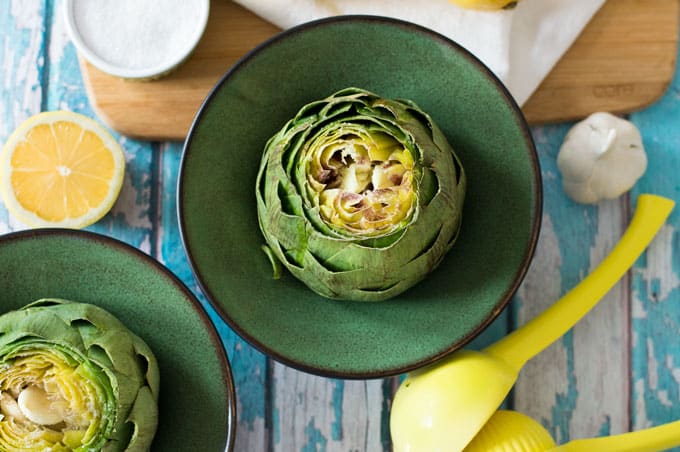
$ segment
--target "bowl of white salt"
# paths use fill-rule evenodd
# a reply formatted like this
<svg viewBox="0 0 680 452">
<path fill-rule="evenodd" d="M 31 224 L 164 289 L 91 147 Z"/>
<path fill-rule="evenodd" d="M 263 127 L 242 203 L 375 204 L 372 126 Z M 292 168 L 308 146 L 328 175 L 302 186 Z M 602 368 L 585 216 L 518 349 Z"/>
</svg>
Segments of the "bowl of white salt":
<svg viewBox="0 0 680 452">
<path fill-rule="evenodd" d="M 142 80 L 158 78 L 170 72 L 188 58 L 202 37 L 209 17 L 209 0 L 64 0 L 64 10 L 66 27 L 71 39 L 81 56 L 99 70 L 121 78 Z"/>
</svg>

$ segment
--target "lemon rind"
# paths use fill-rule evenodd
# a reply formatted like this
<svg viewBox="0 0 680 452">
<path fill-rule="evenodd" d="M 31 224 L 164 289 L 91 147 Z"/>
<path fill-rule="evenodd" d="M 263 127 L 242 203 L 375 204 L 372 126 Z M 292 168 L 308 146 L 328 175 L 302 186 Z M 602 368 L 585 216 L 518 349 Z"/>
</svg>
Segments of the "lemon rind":
<svg viewBox="0 0 680 452">
<path fill-rule="evenodd" d="M 122 148 L 115 138 L 102 126 L 94 120 L 82 114 L 65 110 L 42 112 L 27 119 L 17 127 L 10 136 L 0 152 L 0 194 L 10 215 L 31 228 L 41 228 L 52 227 L 76 229 L 81 229 L 97 222 L 107 214 L 116 202 L 123 185 L 125 170 L 125 156 Z M 71 121 L 86 130 L 94 133 L 101 138 L 105 146 L 109 149 L 114 160 L 114 176 L 110 181 L 108 193 L 101 204 L 88 210 L 87 214 L 77 217 L 68 217 L 60 221 L 49 221 L 24 208 L 19 202 L 14 195 L 10 180 L 12 151 L 29 130 L 40 124 L 51 124 L 60 121 Z"/>
</svg>

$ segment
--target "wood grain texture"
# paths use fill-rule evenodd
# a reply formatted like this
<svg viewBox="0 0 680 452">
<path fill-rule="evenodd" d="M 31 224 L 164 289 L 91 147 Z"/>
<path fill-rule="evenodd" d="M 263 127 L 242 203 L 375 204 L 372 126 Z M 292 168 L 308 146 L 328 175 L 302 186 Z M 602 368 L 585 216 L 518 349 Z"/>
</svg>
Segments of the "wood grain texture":
<svg viewBox="0 0 680 452">
<path fill-rule="evenodd" d="M 557 441 L 626 432 L 629 424 L 627 408 L 628 378 L 628 306 L 625 301 L 627 279 L 617 284 L 588 315 L 560 340 L 526 365 L 518 381 L 515 391 L 515 408 L 543 422 Z M 601 202 L 596 208 L 577 206 L 565 199 L 565 204 L 571 208 L 547 208 L 538 250 L 530 272 L 518 293 L 518 327 L 549 306 L 595 268 L 612 248 L 623 232 L 625 205 L 621 200 Z M 582 219 L 577 223 L 566 224 L 565 218 Z"/>
<path fill-rule="evenodd" d="M 13 30 L 14 47 L 5 47 L 9 52 L 2 56 L 3 66 L 3 84 L 2 107 L 7 109 L 2 122 L 8 129 L 2 131 L 0 137 L 3 143 L 11 131 L 28 117 L 41 111 L 63 109 L 79 112 L 89 116 L 94 116 L 83 89 L 82 79 L 78 70 L 77 55 L 66 35 L 60 14 L 54 14 L 54 8 L 61 3 L 31 1 L 27 2 L 15 1 L 1 3 L 8 10 L 1 13 L 2 19 L 8 21 L 0 29 Z M 151 189 L 157 185 L 148 177 L 152 164 L 151 148 L 146 144 L 123 137 L 117 137 L 124 149 L 126 157 L 126 174 L 120 196 L 113 209 L 99 222 L 87 229 L 107 233 L 149 252 L 152 223 L 149 215 Z M 5 231 L 27 229 L 25 225 L 8 216 Z"/>
<path fill-rule="evenodd" d="M 576 438 L 612 434 L 680 419 L 680 208 L 676 208 L 667 224 L 633 269 L 582 322 L 562 339 L 526 365 L 508 405 L 538 418 L 561 443 Z M 391 451 L 388 428 L 390 400 L 399 378 L 363 381 L 329 379 L 305 374 L 272 361 L 235 335 L 207 304 L 193 277 L 181 244 L 177 223 L 176 188 L 181 152 L 179 143 L 139 141 L 124 135 L 116 135 L 126 152 L 126 180 L 121 196 L 110 214 L 89 229 L 124 240 L 161 260 L 198 295 L 221 335 L 232 366 L 237 392 L 238 417 L 236 452 Z M 468 347 L 479 349 L 535 315 L 576 284 L 599 263 L 625 229 L 640 193 L 652 192 L 680 200 L 680 80 L 677 75 L 660 101 L 629 118 L 640 128 L 649 157 L 648 171 L 628 196 L 591 206 L 576 205 L 564 195 L 555 161 L 558 149 L 571 123 L 532 127 L 544 179 L 544 220 L 535 259 L 510 308 Z M 21 121 L 42 110 L 69 109 L 100 119 L 86 95 L 77 55 L 64 33 L 59 0 L 17 0 L 0 2 L 0 145 Z M 0 203 L 0 233 L 26 228 L 12 218 Z M 242 33 L 249 34 L 243 23 L 232 24 Z M 609 0 L 641 4 L 651 0 Z M 668 0 L 658 0 L 660 9 Z M 644 77 L 655 78 L 652 70 Z"/>
<path fill-rule="evenodd" d="M 544 424 L 559 443 L 574 439 L 622 433 L 630 430 L 629 391 L 630 301 L 629 278 L 625 277 L 611 290 L 593 310 L 559 341 L 528 363 L 521 374 L 514 392 L 514 408 L 530 415 Z M 630 219 L 627 197 L 616 200 L 600 202 L 597 206 L 581 206 L 568 199 L 562 191 L 559 173 L 556 167 L 556 155 L 568 125 L 534 128 L 533 133 L 537 143 L 544 177 L 545 215 L 536 255 L 528 275 L 518 293 L 516 308 L 518 327 L 539 313 L 575 285 L 598 265 L 618 241 Z"/>
<path fill-rule="evenodd" d="M 598 110 L 625 112 L 641 108 L 661 96 L 671 80 L 675 63 L 678 29 L 679 0 L 609 0 L 570 50 L 527 103 L 524 110 L 530 123 L 551 122 L 581 117 Z M 161 79 L 144 83 L 126 81 L 106 74 L 83 61 L 82 68 L 91 103 L 100 117 L 113 128 L 125 134 L 150 139 L 184 139 L 197 109 L 216 81 L 242 56 L 280 30 L 231 1 L 213 1 L 208 29 L 192 57 L 176 71 Z"/>
<path fill-rule="evenodd" d="M 680 3 L 676 0 L 609 0 L 593 18 L 575 43 L 557 64 L 553 70 L 523 107 L 524 114 L 531 123 L 554 122 L 577 119 L 596 111 L 608 111 L 618 113 L 628 113 L 646 107 L 664 94 L 673 76 L 676 56 Z"/>
<path fill-rule="evenodd" d="M 163 143 L 160 148 L 158 171 L 159 185 L 162 189 L 156 202 L 158 214 L 157 221 L 157 245 L 156 256 L 196 294 L 218 330 L 231 364 L 236 391 L 237 413 L 236 450 L 249 451 L 267 451 L 269 433 L 265 426 L 265 420 L 268 416 L 269 407 L 267 397 L 269 381 L 268 374 L 268 361 L 266 357 L 239 338 L 214 311 L 203 295 L 192 273 L 180 238 L 177 213 L 176 191 L 181 155 L 181 146 L 176 143 Z"/>
<path fill-rule="evenodd" d="M 27 118 L 41 111 L 43 100 L 43 82 L 46 53 L 46 35 L 45 30 L 47 17 L 46 6 L 44 2 L 5 1 L 0 3 L 0 31 L 8 45 L 0 45 L 0 62 L 2 62 L 2 71 L 0 75 L 0 143 L 4 143 L 15 128 Z M 4 206 L 0 204 L 0 233 L 26 228 L 10 216 Z"/>
<path fill-rule="evenodd" d="M 124 151 L 126 163 L 124 180 L 119 197 L 109 213 L 98 222 L 86 229 L 115 237 L 151 254 L 154 235 L 153 207 L 151 201 L 158 184 L 154 176 L 156 162 L 154 158 L 155 147 L 143 142 L 113 133 Z M 91 117 L 95 116 L 82 89 L 83 83 L 79 72 L 75 70 L 78 66 L 77 54 L 67 35 L 60 2 L 48 2 L 46 19 L 48 39 L 46 72 L 43 77 L 44 98 L 43 103 L 43 110 L 54 110 L 63 109 L 77 112 Z"/>
<path fill-rule="evenodd" d="M 230 67 L 249 51 L 275 34 L 280 30 L 232 1 L 212 1 L 209 22 L 201 42 L 187 61 L 170 74 L 157 80 L 146 82 L 129 81 L 110 76 L 98 70 L 82 59 L 81 67 L 90 101 L 100 117 L 113 128 L 127 135 L 150 139 L 164 139 L 183 140 L 187 134 L 196 112 L 211 89 Z"/>
<path fill-rule="evenodd" d="M 381 427 L 389 421 L 385 403 L 385 384 L 391 389 L 389 381 L 378 380 L 358 381 L 332 379 L 313 376 L 276 363 L 273 368 L 272 386 L 274 411 L 273 424 L 274 433 L 272 451 L 343 451 L 352 452 L 385 450 L 389 442 L 389 438 L 385 437 Z"/>
<path fill-rule="evenodd" d="M 644 258 L 638 261 L 634 269 L 631 287 L 633 316 L 631 321 L 633 332 L 631 355 L 631 401 L 633 409 L 633 428 L 638 429 L 661 424 L 673 419 L 680 419 L 680 206 L 675 209 L 665 227 L 655 239 Z M 670 197 L 680 202 L 680 130 L 677 125 L 680 118 L 680 75 L 676 72 L 671 88 L 661 101 L 645 111 L 632 115 L 631 120 L 640 127 L 648 155 L 649 165 L 645 175 L 633 190 L 633 196 L 646 191 Z"/>
<path fill-rule="evenodd" d="M 621 396 L 629 392 L 628 370 L 629 326 L 628 277 L 624 277 L 618 282 L 584 320 L 575 326 L 572 336 L 573 356 L 573 373 L 578 376 L 576 383 L 577 393 L 570 428 L 570 438 L 590 437 L 628 432 L 629 422 L 627 398 Z M 607 256 L 623 233 L 630 220 L 626 197 L 622 199 L 601 202 L 597 209 L 597 227 L 589 254 L 589 265 L 586 273 L 591 273 L 602 260 Z"/>
<path fill-rule="evenodd" d="M 677 207 L 660 233 L 631 271 L 602 301 L 591 313 L 563 338 L 528 364 L 522 373 L 514 392 L 514 407 L 540 420 L 560 443 L 571 439 L 606 435 L 644 428 L 680 419 L 680 338 L 680 297 L 678 224 L 680 219 Z M 595 266 L 613 246 L 629 221 L 639 194 L 650 192 L 680 200 L 680 135 L 675 125 L 680 115 L 680 82 L 676 74 L 673 83 L 660 101 L 643 111 L 629 117 L 641 129 L 649 161 L 647 172 L 630 194 L 614 201 L 605 201 L 593 206 L 580 206 L 567 199 L 561 188 L 561 179 L 556 167 L 556 155 L 570 124 L 532 128 L 539 152 L 544 180 L 545 217 L 536 256 L 514 304 L 518 327 L 575 284 Z"/>
</svg>

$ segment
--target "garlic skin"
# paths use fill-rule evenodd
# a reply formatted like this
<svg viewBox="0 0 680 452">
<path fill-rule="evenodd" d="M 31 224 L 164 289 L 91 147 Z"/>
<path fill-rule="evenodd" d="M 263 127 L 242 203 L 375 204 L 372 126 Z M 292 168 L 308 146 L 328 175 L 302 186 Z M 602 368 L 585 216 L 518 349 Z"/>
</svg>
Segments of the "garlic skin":
<svg viewBox="0 0 680 452">
<path fill-rule="evenodd" d="M 557 165 L 562 177 L 563 187 L 568 196 L 578 203 L 593 204 L 603 199 L 614 199 L 628 191 L 644 173 L 647 167 L 647 158 L 642 142 L 641 136 L 636 126 L 629 121 L 605 112 L 597 112 L 572 127 L 566 136 L 557 156 Z"/>
</svg>

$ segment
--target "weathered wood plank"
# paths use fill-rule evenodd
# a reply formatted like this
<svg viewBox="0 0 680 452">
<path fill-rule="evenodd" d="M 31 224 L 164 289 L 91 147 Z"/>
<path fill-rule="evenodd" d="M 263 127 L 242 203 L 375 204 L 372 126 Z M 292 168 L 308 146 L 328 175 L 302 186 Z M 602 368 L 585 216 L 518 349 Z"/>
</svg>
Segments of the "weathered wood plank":
<svg viewBox="0 0 680 452">
<path fill-rule="evenodd" d="M 271 388 L 273 409 L 272 427 L 273 431 L 272 450 L 284 452 L 291 451 L 341 451 L 350 452 L 391 450 L 389 426 L 389 412 L 391 399 L 398 386 L 399 377 L 364 381 L 329 379 L 307 374 L 277 363 L 273 363 Z M 506 334 L 509 326 L 509 310 L 504 310 L 489 327 L 466 347 L 473 349 L 480 349 Z"/>
<path fill-rule="evenodd" d="M 570 333 L 526 366 L 514 392 L 514 407 L 541 420 L 561 443 L 572 438 L 616 433 L 630 428 L 638 429 L 680 418 L 680 213 L 679 207 L 643 258 L 638 261 L 631 278 L 616 286 L 595 310 Z M 479 348 L 504 334 L 509 320 L 521 325 L 576 284 L 609 252 L 625 227 L 638 194 L 651 191 L 680 200 L 680 132 L 672 124 L 680 115 L 680 81 L 676 78 L 670 91 L 658 104 L 631 117 L 642 130 L 650 161 L 648 171 L 629 197 L 589 207 L 573 204 L 562 192 L 554 158 L 569 125 L 533 128 L 544 174 L 545 213 L 544 224 L 534 262 L 511 308 L 469 347 Z M 389 398 L 395 380 L 350 381 L 318 378 L 272 362 L 234 335 L 200 296 L 223 338 L 233 368 L 238 400 L 237 451 L 389 450 Z M 42 110 L 69 109 L 95 117 L 84 93 L 75 51 L 65 34 L 60 11 L 62 1 L 14 0 L 0 5 L 0 144 L 22 120 Z M 112 212 L 90 229 L 120 238 L 161 259 L 196 293 L 200 293 L 186 261 L 177 230 L 175 191 L 181 145 L 140 142 L 118 136 L 127 157 L 127 174 L 123 191 Z M 26 228 L 11 218 L 0 204 L 0 233 Z"/>
<path fill-rule="evenodd" d="M 388 421 L 389 414 L 386 407 L 385 396 L 389 394 L 392 388 L 391 380 L 344 380 L 324 378 L 298 371 L 277 363 L 273 365 L 272 389 L 274 409 L 273 426 L 274 433 L 273 450 L 282 452 L 299 451 L 355 452 L 389 450 L 387 433 L 382 429 Z"/>
<path fill-rule="evenodd" d="M 536 358 L 529 362 L 521 374 L 514 392 L 514 407 L 544 423 L 559 443 L 575 438 L 588 437 L 625 431 L 628 424 L 627 409 L 627 317 L 625 281 L 621 281 L 594 310 L 572 330 Z M 596 266 L 610 250 L 621 235 L 624 211 L 622 201 L 607 201 L 595 206 L 581 206 L 568 199 L 562 190 L 560 176 L 556 166 L 556 156 L 569 124 L 562 126 L 534 128 L 533 132 L 538 147 L 544 181 L 544 222 L 535 258 L 517 297 L 516 320 L 518 326 L 541 312 L 574 286 Z"/>
<path fill-rule="evenodd" d="M 627 432 L 629 423 L 628 408 L 629 381 L 628 377 L 629 355 L 629 300 L 628 277 L 624 276 L 619 283 L 615 285 L 593 311 L 574 328 L 573 341 L 574 369 L 578 394 L 570 427 L 570 439 L 583 438 Z M 598 206 L 597 230 L 589 256 L 590 265 L 587 273 L 591 273 L 617 243 L 629 221 L 625 198 L 616 200 L 600 202 Z"/>
<path fill-rule="evenodd" d="M 16 127 L 26 118 L 41 111 L 64 109 L 75 111 L 94 117 L 86 96 L 78 68 L 75 50 L 66 35 L 60 1 L 15 1 L 10 3 L 4 2 L 0 5 L 6 11 L 0 11 L 3 30 L 14 30 L 4 35 L 5 42 L 2 48 L 3 75 L 2 108 L 7 110 L 0 112 L 3 119 L 0 134 L 3 142 Z M 151 225 L 148 213 L 150 193 L 153 182 L 147 177 L 151 164 L 151 151 L 147 143 L 131 141 L 118 137 L 126 152 L 126 178 L 119 200 L 110 214 L 88 229 L 109 233 L 149 252 Z M 3 207 L 1 211 L 4 230 L 26 229 L 24 225 L 10 217 Z"/>
<path fill-rule="evenodd" d="M 266 357 L 239 338 L 214 311 L 202 294 L 192 273 L 181 242 L 178 225 L 176 191 L 182 147 L 180 143 L 164 143 L 160 147 L 158 173 L 158 182 L 162 188 L 157 201 L 158 214 L 157 247 L 154 254 L 189 287 L 198 297 L 214 323 L 222 339 L 229 358 L 235 383 L 237 400 L 237 424 L 235 451 L 268 451 L 268 409 L 266 396 L 268 382 L 267 361 Z"/>
<path fill-rule="evenodd" d="M 271 386 L 273 410 L 272 427 L 273 431 L 272 450 L 284 452 L 293 451 L 338 451 L 351 452 L 391 450 L 389 423 L 390 401 L 398 386 L 399 377 L 364 381 L 331 379 L 314 376 L 274 362 L 272 366 L 272 381 Z M 473 349 L 481 349 L 506 334 L 509 327 L 509 309 L 505 309 L 486 330 L 465 347 Z"/>
<path fill-rule="evenodd" d="M 632 400 L 633 416 L 632 429 L 639 429 L 680 419 L 680 208 L 677 204 L 667 223 L 651 245 L 643 259 L 639 260 L 634 269 L 632 284 L 633 297 L 632 316 Z M 637 194 L 648 192 L 670 197 L 680 204 L 680 129 L 676 126 L 680 115 L 680 76 L 677 72 L 669 91 L 663 98 L 649 109 L 631 116 L 631 120 L 640 128 L 648 157 L 648 170 L 633 190 L 633 202 Z"/>
<path fill-rule="evenodd" d="M 132 140 L 114 133 L 124 150 L 126 159 L 125 177 L 119 198 L 110 212 L 98 222 L 87 229 L 109 235 L 122 240 L 150 254 L 153 237 L 152 211 L 155 207 L 151 205 L 154 191 L 158 185 L 155 177 L 154 146 L 148 142 Z M 42 103 L 43 110 L 49 111 L 63 109 L 78 112 L 102 122 L 93 111 L 87 98 L 78 64 L 77 53 L 66 32 L 62 1 L 48 1 L 45 18 L 49 30 L 47 56 L 46 72 L 43 76 L 47 87 Z"/>
<path fill-rule="evenodd" d="M 43 98 L 43 76 L 45 68 L 45 12 L 46 6 L 44 1 L 30 1 L 15 0 L 0 2 L 0 27 L 2 40 L 0 44 L 0 143 L 4 143 L 14 129 L 24 120 L 40 111 Z M 26 226 L 15 220 L 9 215 L 2 203 L 0 203 L 0 233 L 27 228 Z"/>
</svg>

